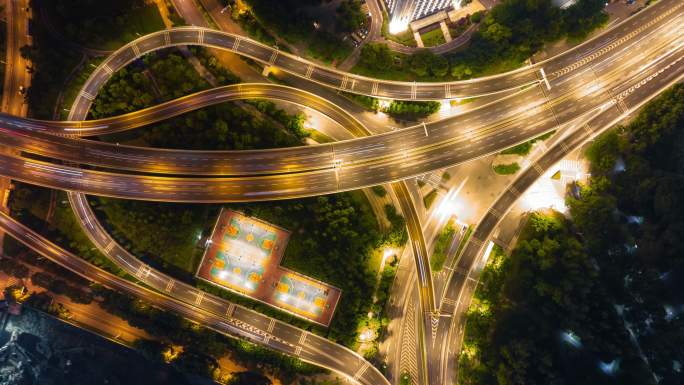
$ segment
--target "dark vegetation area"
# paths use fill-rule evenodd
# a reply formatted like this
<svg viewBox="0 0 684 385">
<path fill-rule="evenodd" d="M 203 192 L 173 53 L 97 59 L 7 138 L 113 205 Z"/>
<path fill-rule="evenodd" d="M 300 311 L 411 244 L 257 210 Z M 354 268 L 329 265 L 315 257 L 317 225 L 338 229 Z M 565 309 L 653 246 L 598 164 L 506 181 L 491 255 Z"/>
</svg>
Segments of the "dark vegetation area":
<svg viewBox="0 0 684 385">
<path fill-rule="evenodd" d="M 377 112 L 380 111 L 386 113 L 397 120 L 404 120 L 415 121 L 426 117 L 439 111 L 441 106 L 440 102 L 432 101 L 411 101 L 393 100 L 386 106 L 382 106 L 379 99 L 372 97 L 343 92 L 342 94 L 359 105 L 371 111 Z"/>
<path fill-rule="evenodd" d="M 125 320 L 132 326 L 142 329 L 156 340 L 136 340 L 135 348 L 151 361 L 164 363 L 163 353 L 172 345 L 183 348 L 183 352 L 173 362 L 174 366 L 184 372 L 212 378 L 217 367 L 217 359 L 227 356 L 242 365 L 273 375 L 287 384 L 291 384 L 297 375 L 304 375 L 324 372 L 324 370 L 289 356 L 240 340 L 233 339 L 198 325 L 174 313 L 159 309 L 143 301 L 95 284 L 36 254 L 10 238 L 6 238 L 4 247 L 17 256 L 11 259 L 13 264 L 23 266 L 33 266 L 42 271 L 34 273 L 31 279 L 34 284 L 45 288 L 51 293 L 32 294 L 28 301 L 30 305 L 57 316 L 68 316 L 68 310 L 53 300 L 51 294 L 63 294 L 75 302 L 87 304 L 94 302 L 103 309 Z M 0 259 L 0 267 L 4 272 L 8 259 Z"/>
<path fill-rule="evenodd" d="M 412 120 L 414 121 L 426 117 L 439 111 L 441 106 L 440 102 L 432 101 L 403 101 L 395 100 L 390 103 L 388 107 L 383 109 L 382 111 L 397 119 L 406 120 Z"/>
<path fill-rule="evenodd" d="M 152 264 L 208 291 L 322 334 L 348 345 L 355 343 L 357 326 L 372 305 L 372 298 L 367 294 L 373 291 L 376 280 L 373 267 L 369 263 L 372 252 L 384 243 L 405 243 L 405 230 L 402 217 L 393 212 L 395 225 L 389 234 L 381 234 L 370 206 L 362 194 L 355 192 L 306 199 L 246 204 L 230 204 L 225 206 L 282 226 L 292 232 L 283 263 L 287 267 L 342 288 L 343 295 L 330 328 L 324 329 L 245 298 L 196 281 L 194 273 L 203 250 L 196 247 L 200 234 L 209 234 L 220 206 L 158 203 L 99 198 L 90 199 L 95 211 L 107 224 L 112 234 L 126 247 Z M 306 134 L 303 129 L 303 116 L 288 114 L 266 101 L 223 103 L 137 130 L 107 136 L 104 140 L 169 148 L 220 149 L 250 149 L 302 145 Z M 208 84 L 181 58 L 173 53 L 162 52 L 148 56 L 112 77 L 93 104 L 93 117 L 103 117 L 135 110 L 206 88 Z"/>
<path fill-rule="evenodd" d="M 240 10 L 235 1 L 229 0 L 224 2 L 233 8 L 232 17 L 240 22 L 243 27 L 264 43 L 271 44 L 275 43 L 275 35 L 294 45 L 304 44 L 306 48 L 306 54 L 313 58 L 328 63 L 339 62 L 349 55 L 352 49 L 349 43 L 342 40 L 337 34 L 330 31 L 318 21 L 318 28 L 314 24 L 315 20 L 310 14 L 306 12 L 306 8 L 321 5 L 322 0 L 281 0 L 277 1 L 265 0 L 242 0 L 250 7 Z M 338 27 L 345 31 L 358 25 L 360 21 L 356 5 L 357 0 L 346 0 L 338 9 L 337 17 Z"/>
<path fill-rule="evenodd" d="M 478 31 L 473 34 L 468 45 L 454 53 L 444 57 L 422 50 L 413 55 L 405 55 L 394 53 L 383 44 L 369 44 L 364 46 L 359 64 L 353 70 L 361 74 L 399 80 L 432 80 L 465 79 L 509 70 L 519 67 L 524 61 L 543 48 L 544 44 L 566 38 L 572 41 L 579 41 L 584 39 L 594 30 L 607 22 L 608 16 L 603 11 L 605 0 L 579 0 L 573 5 L 563 10 L 552 5 L 552 0 L 527 1 L 523 0 L 506 0 L 497 5 L 483 17 L 479 14 L 471 15 L 471 22 L 478 22 L 472 18 L 482 19 Z"/>
<path fill-rule="evenodd" d="M 681 236 L 684 225 L 684 202 L 681 198 L 684 137 L 684 85 L 674 87 L 646 106 L 634 121 L 624 127 L 620 126 L 598 138 L 586 152 L 592 167 L 592 176 L 588 184 L 573 188 L 567 199 L 571 220 L 556 214 L 532 214 L 518 244 L 508 258 L 499 251 L 493 253 L 482 275 L 482 286 L 477 290 L 468 318 L 460 380 L 461 384 L 655 384 L 680 384 L 682 377 L 677 363 L 684 360 L 681 348 L 684 338 L 682 287 L 684 269 Z"/>
<path fill-rule="evenodd" d="M 164 29 L 164 25 L 156 5 L 152 2 L 141 0 L 41 0 L 38 1 L 48 17 L 51 25 L 68 40 L 90 48 L 113 50 L 141 36 L 156 31 Z"/>
<path fill-rule="evenodd" d="M 302 114 L 290 115 L 279 109 L 271 102 L 260 100 L 255 101 L 223 103 L 197 110 L 136 130 L 105 136 L 104 140 L 111 142 L 127 142 L 155 147 L 215 150 L 283 147 L 303 144 L 303 139 L 308 136 L 303 129 L 304 118 Z M 98 95 L 91 109 L 91 118 L 101 118 L 134 111 L 209 88 L 208 84 L 183 57 L 171 50 L 150 54 L 114 75 Z M 238 79 L 208 58 L 207 67 L 223 85 L 237 83 Z M 205 51 L 198 48 L 196 51 L 200 57 Z"/>
</svg>

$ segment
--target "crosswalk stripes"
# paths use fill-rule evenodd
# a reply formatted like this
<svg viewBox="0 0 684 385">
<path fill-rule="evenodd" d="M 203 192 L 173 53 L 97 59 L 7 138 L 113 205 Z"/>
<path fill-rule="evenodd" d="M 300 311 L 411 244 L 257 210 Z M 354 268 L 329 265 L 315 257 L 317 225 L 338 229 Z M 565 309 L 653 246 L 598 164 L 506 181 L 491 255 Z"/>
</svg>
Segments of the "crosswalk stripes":
<svg viewBox="0 0 684 385">
<path fill-rule="evenodd" d="M 171 279 L 167 282 L 167 284 L 165 288 L 165 292 L 170 293 L 172 289 L 175 284 L 175 280 Z"/>
<path fill-rule="evenodd" d="M 81 96 L 82 96 L 91 101 L 92 101 L 96 98 L 93 95 L 85 91 L 81 91 Z"/>
<path fill-rule="evenodd" d="M 165 43 L 167 46 L 171 44 L 170 32 L 166 31 L 164 33 L 164 37 Z"/>
<path fill-rule="evenodd" d="M 239 37 L 235 37 L 235 42 L 234 40 L 233 47 L 230 49 L 234 52 L 237 52 L 238 49 L 240 44 L 241 38 Z"/>
<path fill-rule="evenodd" d="M 195 301 L 195 305 L 200 305 L 204 297 L 205 292 L 201 290 L 197 290 L 197 295 Z"/>
<path fill-rule="evenodd" d="M 302 348 L 301 346 L 297 346 L 294 353 L 295 356 L 299 356 L 301 354 Z"/>
<path fill-rule="evenodd" d="M 508 190 L 514 194 L 515 195 L 519 197 L 521 194 L 519 190 L 514 186 L 511 185 Z"/>
<path fill-rule="evenodd" d="M 200 45 L 204 43 L 204 30 L 199 30 L 198 35 L 198 44 L 200 44 Z"/>
<path fill-rule="evenodd" d="M 344 75 L 342 80 L 340 88 L 343 90 L 346 88 L 347 83 L 349 79 L 347 75 Z"/>
<path fill-rule="evenodd" d="M 499 218 L 502 216 L 500 212 L 493 207 L 492 207 L 487 211 L 496 217 Z"/>
<path fill-rule="evenodd" d="M 113 241 L 114 240 L 110 241 L 104 249 L 105 253 L 106 254 L 110 252 L 114 247 L 117 244 Z"/>
<path fill-rule="evenodd" d="M 450 99 L 451 97 L 451 85 L 450 83 L 446 83 L 445 86 L 445 99 Z"/>
<path fill-rule="evenodd" d="M 483 241 L 479 240 L 479 239 L 473 236 L 471 236 L 470 241 L 473 244 L 478 247 L 482 245 L 483 243 Z"/>
<path fill-rule="evenodd" d="M 275 62 L 279 53 L 279 51 L 278 50 L 274 50 L 270 58 L 269 59 L 269 65 L 273 65 Z"/>
<path fill-rule="evenodd" d="M 308 333 L 305 331 L 303 331 L 299 338 L 298 343 L 299 345 L 303 345 L 305 343 L 307 336 Z"/>
<path fill-rule="evenodd" d="M 314 66 L 311 64 L 310 64 L 307 69 L 305 76 L 308 79 L 310 79 L 314 70 Z"/>
<path fill-rule="evenodd" d="M 565 143 L 566 142 L 561 142 L 560 145 L 561 148 L 565 154 L 566 154 L 572 151 L 571 150 Z"/>
<path fill-rule="evenodd" d="M 364 363 L 361 368 L 358 369 L 353 378 L 354 380 L 358 380 L 366 371 L 370 366 L 370 364 L 368 361 L 364 361 Z"/>
<path fill-rule="evenodd" d="M 141 55 L 141 53 L 137 45 L 136 44 L 132 44 L 131 47 L 136 57 L 142 56 Z"/>
<path fill-rule="evenodd" d="M 113 74 L 113 71 L 110 66 L 106 63 L 105 63 L 102 68 L 110 75 Z"/>
<path fill-rule="evenodd" d="M 413 99 L 415 100 L 417 96 L 417 84 L 415 81 L 412 85 L 411 92 L 411 99 Z"/>
<path fill-rule="evenodd" d="M 236 306 L 234 303 L 230 303 L 226 311 L 226 316 L 230 318 L 232 318 L 233 315 L 235 310 Z"/>
<path fill-rule="evenodd" d="M 143 264 L 141 264 L 135 274 L 139 279 L 142 279 L 144 275 L 145 277 L 148 276 L 151 270 L 150 268 Z"/>
<path fill-rule="evenodd" d="M 373 83 L 372 87 L 371 94 L 375 96 L 377 93 L 379 88 L 379 84 L 377 81 Z"/>
<path fill-rule="evenodd" d="M 540 176 L 544 174 L 544 171 L 539 164 L 535 163 L 533 166 L 533 168 Z"/>
<path fill-rule="evenodd" d="M 272 333 L 273 330 L 276 322 L 275 319 L 271 318 L 269 324 L 268 328 L 267 326 L 267 331 L 268 333 Z"/>
</svg>

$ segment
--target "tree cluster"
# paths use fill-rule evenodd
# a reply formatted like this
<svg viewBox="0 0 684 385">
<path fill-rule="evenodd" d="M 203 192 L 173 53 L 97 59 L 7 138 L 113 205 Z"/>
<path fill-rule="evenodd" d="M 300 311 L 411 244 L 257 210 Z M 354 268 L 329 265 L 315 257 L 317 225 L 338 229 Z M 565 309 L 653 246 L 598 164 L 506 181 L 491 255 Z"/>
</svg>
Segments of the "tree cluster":
<svg viewBox="0 0 684 385">
<path fill-rule="evenodd" d="M 463 384 L 512 384 L 527 385 L 556 383 L 569 384 L 648 384 L 649 375 L 614 308 L 613 299 L 600 283 L 600 273 L 569 221 L 557 214 L 545 214 L 533 213 L 523 231 L 523 237 L 508 258 L 499 250 L 492 251 L 487 269 L 482 274 L 482 285 L 476 293 L 474 303 L 467 316 L 467 328 L 464 351 L 478 353 L 474 358 L 464 354 L 461 360 Z M 601 372 L 599 364 L 619 359 L 621 371 L 611 375 Z M 578 345 L 569 344 L 564 338 L 565 334 L 575 336 Z"/>
<path fill-rule="evenodd" d="M 92 294 L 88 291 L 83 290 L 79 287 L 72 285 L 65 281 L 57 278 L 50 274 L 42 272 L 36 272 L 31 277 L 31 282 L 36 285 L 44 288 L 58 295 L 65 295 L 75 303 L 84 304 L 88 304 L 92 302 L 93 298 Z"/>
<path fill-rule="evenodd" d="M 684 165 L 684 85 L 678 84 L 648 104 L 630 124 L 611 131 L 598 138 L 587 151 L 593 174 L 588 184 L 570 187 L 567 199 L 571 220 L 556 214 L 532 214 L 511 256 L 507 257 L 495 249 L 481 277 L 482 285 L 477 291 L 468 316 L 464 350 L 460 367 L 463 384 L 656 384 L 681 384 L 681 373 L 675 362 L 683 362 L 684 324 L 681 315 L 684 263 L 681 235 L 684 228 L 684 207 L 681 170 Z M 617 362 L 616 371 L 603 372 L 600 366 Z"/>
<path fill-rule="evenodd" d="M 338 7 L 337 12 L 338 18 L 337 16 L 338 29 L 345 32 L 354 32 L 366 24 L 367 16 L 362 10 L 360 0 L 343 0 Z"/>
<path fill-rule="evenodd" d="M 109 312 L 127 320 L 131 326 L 138 327 L 162 342 L 141 341 L 136 344 L 146 356 L 161 361 L 159 354 L 168 348 L 168 343 L 182 346 L 185 354 L 178 357 L 177 365 L 184 371 L 189 370 L 193 373 L 210 376 L 216 368 L 216 360 L 228 354 L 238 362 L 246 366 L 251 366 L 257 363 L 266 372 L 280 378 L 287 384 L 298 374 L 310 374 L 322 372 L 320 368 L 302 362 L 295 358 L 246 342 L 230 338 L 198 325 L 174 313 L 161 310 L 142 301 L 102 287 L 96 287 L 97 296 L 103 298 L 101 306 Z"/>
<path fill-rule="evenodd" d="M 499 3 L 485 15 L 477 13 L 472 16 L 471 21 L 480 24 L 478 31 L 474 33 L 468 46 L 456 53 L 445 56 L 436 55 L 427 50 L 421 50 L 412 55 L 393 53 L 384 43 L 368 43 L 361 50 L 360 67 L 370 70 L 368 74 L 388 78 L 401 77 L 401 80 L 410 80 L 406 73 L 413 75 L 412 79 L 431 80 L 465 79 L 494 72 L 500 72 L 518 67 L 547 43 L 561 39 L 582 40 L 590 33 L 605 23 L 609 17 L 603 12 L 605 0 L 579 0 L 571 6 L 563 9 L 554 6 L 552 0 L 508 0 Z"/>
<path fill-rule="evenodd" d="M 52 26 L 57 29 L 64 39 L 89 47 L 112 49 L 153 31 L 163 29 L 163 23 L 156 6 L 144 0 L 51 0 L 40 2 L 40 6 L 45 8 L 45 12 L 49 15 Z"/>
<path fill-rule="evenodd" d="M 684 278 L 684 245 L 681 237 L 684 226 L 683 174 L 684 160 L 684 85 L 678 84 L 644 107 L 637 117 L 628 125 L 606 133 L 593 144 L 587 154 L 592 166 L 592 178 L 589 183 L 579 189 L 579 194 L 568 201 L 570 212 L 578 229 L 585 238 L 588 249 L 594 255 L 601 270 L 601 279 L 621 307 L 625 322 L 630 324 L 642 351 L 661 384 L 678 384 L 681 380 L 681 373 L 672 366 L 673 361 L 684 362 L 684 355 L 680 347 L 684 341 L 684 319 L 681 315 L 682 294 Z"/>
<path fill-rule="evenodd" d="M 404 217 L 397 213 L 396 208 L 391 204 L 386 204 L 384 207 L 385 214 L 391 226 L 390 232 L 386 236 L 386 242 L 393 246 L 404 246 L 408 240 L 408 233 L 406 227 L 406 222 Z"/>
<path fill-rule="evenodd" d="M 368 294 L 374 287 L 374 277 L 368 265 L 370 251 L 382 243 L 384 235 L 379 233 L 376 220 L 364 197 L 356 193 L 288 201 L 229 206 L 270 222 L 278 224 L 293 232 L 284 263 L 295 270 L 340 287 L 343 295 L 332 324 L 328 330 L 315 328 L 318 332 L 351 345 L 356 337 L 357 318 L 367 313 L 372 301 Z M 201 250 L 196 248 L 198 235 L 205 229 L 211 229 L 218 207 L 205 205 L 191 205 L 99 199 L 94 204 L 97 213 L 120 243 L 155 266 L 189 282 L 195 282 L 193 275 Z M 287 114 L 268 101 L 256 100 L 239 104 L 224 104 L 200 110 L 145 129 L 137 138 L 153 146 L 205 149 L 251 149 L 300 145 L 306 135 L 303 129 L 303 116 Z M 139 66 L 134 65 L 113 78 L 95 103 L 96 112 L 105 117 L 125 110 L 136 110 L 147 105 L 147 101 L 133 105 L 126 103 L 131 94 L 166 100 L 205 88 L 206 84 L 176 54 L 147 55 Z M 202 286 L 209 291 L 304 327 L 313 328 L 310 324 L 215 288 Z M 394 229 L 390 237 L 405 236 L 405 228 Z M 117 137 L 121 141 L 133 139 L 129 132 Z M 151 74 L 157 84 L 153 88 L 146 71 Z M 109 141 L 118 140 L 110 136 Z"/>
<path fill-rule="evenodd" d="M 6 257 L 2 257 L 0 260 L 0 270 L 9 276 L 10 276 L 22 279 L 29 277 L 29 270 L 24 264 L 20 262 L 15 258 Z"/>
<path fill-rule="evenodd" d="M 607 22 L 608 16 L 603 12 L 604 0 L 579 0 L 574 4 L 564 9 L 554 6 L 552 0 L 529 1 L 525 0 L 508 0 L 498 4 L 484 17 L 477 32 L 473 34 L 469 47 L 449 57 L 451 76 L 457 79 L 469 78 L 490 71 L 511 69 L 518 66 L 542 48 L 544 44 L 566 37 L 575 40 L 582 40 L 591 32 Z"/>
<path fill-rule="evenodd" d="M 387 108 L 383 109 L 383 112 L 400 119 L 411 120 L 416 120 L 424 118 L 437 112 L 440 110 L 441 104 L 435 101 L 405 101 L 395 100 L 391 102 Z"/>
<path fill-rule="evenodd" d="M 249 4 L 256 20 L 264 25 L 268 30 L 272 30 L 278 36 L 293 44 L 305 43 L 307 47 L 307 53 L 315 58 L 326 62 L 339 61 L 345 58 L 351 52 L 351 46 L 335 35 L 319 25 L 318 29 L 314 24 L 315 20 L 306 12 L 306 8 L 320 4 L 321 0 L 280 0 L 275 2 L 268 0 L 245 0 L 245 3 Z M 349 21 L 349 26 L 354 26 L 356 18 Z M 353 3 L 349 9 L 353 11 Z M 346 12 L 344 7 L 342 12 Z"/>
</svg>

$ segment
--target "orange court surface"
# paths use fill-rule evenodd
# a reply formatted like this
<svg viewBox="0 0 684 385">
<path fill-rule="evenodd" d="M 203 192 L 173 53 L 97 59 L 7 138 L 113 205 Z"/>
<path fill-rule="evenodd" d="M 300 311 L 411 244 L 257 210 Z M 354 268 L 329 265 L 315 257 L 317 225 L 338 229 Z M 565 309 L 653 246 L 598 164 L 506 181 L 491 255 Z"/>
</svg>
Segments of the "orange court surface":
<svg viewBox="0 0 684 385">
<path fill-rule="evenodd" d="M 337 288 L 282 267 L 280 265 L 290 234 L 287 230 L 232 210 L 221 210 L 198 270 L 196 276 L 210 283 L 260 301 L 297 316 L 328 327 L 342 292 Z"/>
</svg>

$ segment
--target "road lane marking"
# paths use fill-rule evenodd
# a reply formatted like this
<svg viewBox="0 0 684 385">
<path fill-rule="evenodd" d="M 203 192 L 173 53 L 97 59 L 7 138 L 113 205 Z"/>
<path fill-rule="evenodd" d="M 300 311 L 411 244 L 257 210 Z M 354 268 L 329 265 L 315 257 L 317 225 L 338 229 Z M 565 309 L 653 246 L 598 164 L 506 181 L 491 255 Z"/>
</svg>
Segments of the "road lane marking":
<svg viewBox="0 0 684 385">
<path fill-rule="evenodd" d="M 105 253 L 106 254 L 107 254 L 113 249 L 116 244 L 113 240 L 110 240 L 110 241 L 104 249 Z"/>
<path fill-rule="evenodd" d="M 279 52 L 278 50 L 274 50 L 269 60 L 269 65 L 273 65 L 274 64 Z"/>
<path fill-rule="evenodd" d="M 82 96 L 91 101 L 92 101 L 96 98 L 93 95 L 85 91 L 81 91 L 81 96 Z"/>
<path fill-rule="evenodd" d="M 307 336 L 308 333 L 305 331 L 303 331 L 299 338 L 298 343 L 299 345 L 303 345 L 305 343 Z"/>
<path fill-rule="evenodd" d="M 502 215 L 501 214 L 500 212 L 493 207 L 492 207 L 487 211 L 491 214 L 495 216 L 495 217 L 500 219 Z"/>
<path fill-rule="evenodd" d="M 539 69 L 542 76 L 544 82 L 547 88 L 547 90 L 551 90 L 551 86 L 548 80 L 545 72 L 543 68 L 539 67 L 541 68 Z"/>
<path fill-rule="evenodd" d="M 232 317 L 234 313 L 234 309 L 235 311 L 236 305 L 233 303 L 229 303 L 228 306 L 226 313 L 226 316 L 230 318 L 232 318 Z"/>
<path fill-rule="evenodd" d="M 235 52 L 237 52 L 240 44 L 241 39 L 240 37 L 236 37 L 234 41 L 233 46 L 231 50 Z"/>
<path fill-rule="evenodd" d="M 346 75 L 344 75 L 341 82 L 340 88 L 343 90 L 344 90 L 348 81 L 348 76 Z"/>
<path fill-rule="evenodd" d="M 537 172 L 540 176 L 544 174 L 544 170 L 543 169 L 539 164 L 535 163 L 532 168 Z"/>
<path fill-rule="evenodd" d="M 165 288 L 165 292 L 170 293 L 175 284 L 175 280 L 171 279 L 167 282 L 167 284 Z"/>
<path fill-rule="evenodd" d="M 364 363 L 362 367 L 357 370 L 357 371 L 353 378 L 356 381 L 364 374 L 370 365 L 368 361 L 364 361 Z"/>
</svg>

